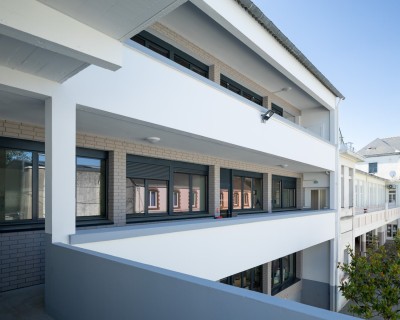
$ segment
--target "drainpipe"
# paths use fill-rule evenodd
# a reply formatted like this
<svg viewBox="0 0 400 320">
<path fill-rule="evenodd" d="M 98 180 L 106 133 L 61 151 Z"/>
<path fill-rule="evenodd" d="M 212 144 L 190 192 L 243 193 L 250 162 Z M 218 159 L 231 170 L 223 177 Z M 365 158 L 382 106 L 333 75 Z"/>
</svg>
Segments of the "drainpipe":
<svg viewBox="0 0 400 320">
<path fill-rule="evenodd" d="M 331 265 L 330 263 L 331 271 L 331 283 L 333 287 L 331 293 L 332 294 L 331 301 L 331 311 L 338 311 L 339 292 L 337 288 L 338 282 L 338 272 L 336 267 L 338 263 L 338 249 L 340 237 L 340 218 L 339 191 L 339 183 L 340 163 L 339 159 L 340 153 L 339 149 L 340 145 L 338 138 L 339 126 L 339 104 L 345 98 L 337 98 L 335 111 L 336 119 L 334 126 L 335 141 L 334 141 L 336 149 L 335 154 L 336 158 L 335 162 L 336 168 L 334 179 L 335 195 L 335 202 L 334 200 L 336 214 L 335 221 L 335 238 L 331 245 Z"/>
</svg>

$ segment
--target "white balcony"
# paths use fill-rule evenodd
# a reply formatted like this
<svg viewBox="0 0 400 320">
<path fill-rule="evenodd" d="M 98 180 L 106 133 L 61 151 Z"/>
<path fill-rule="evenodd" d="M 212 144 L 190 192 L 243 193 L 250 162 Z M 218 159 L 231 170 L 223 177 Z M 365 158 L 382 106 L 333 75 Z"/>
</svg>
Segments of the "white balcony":
<svg viewBox="0 0 400 320">
<path fill-rule="evenodd" d="M 303 171 L 335 170 L 335 148 L 333 144 L 316 136 L 311 132 L 279 116 L 274 116 L 265 123 L 261 123 L 261 114 L 265 109 L 178 65 L 144 50 L 127 47 L 124 53 L 124 63 L 121 69 L 113 73 L 94 67 L 87 68 L 68 82 L 65 86 L 76 100 L 82 112 L 90 112 L 92 117 L 104 117 L 106 126 L 99 126 L 99 122 L 86 126 L 85 130 L 101 135 L 108 135 L 137 140 L 143 139 L 143 133 L 139 130 L 135 130 L 135 126 L 146 127 L 148 132 L 160 133 L 171 132 L 191 138 L 188 143 L 178 139 L 164 141 L 167 147 L 202 152 L 212 149 L 210 142 L 264 155 L 275 157 L 275 161 L 278 165 L 284 159 L 313 167 L 298 169 Z M 126 130 L 111 128 L 107 132 L 107 127 L 112 127 L 112 121 L 117 119 L 127 123 L 131 122 L 130 128 Z M 206 141 L 204 150 L 189 150 L 200 140 Z"/>
<path fill-rule="evenodd" d="M 400 219 L 400 207 L 395 208 L 384 210 L 386 209 L 366 213 L 362 214 L 355 215 L 353 219 L 354 236 L 358 236 L 365 233 L 383 226 L 395 220 Z"/>
<path fill-rule="evenodd" d="M 250 215 L 228 219 L 185 221 L 173 222 L 108 229 L 85 230 L 79 231 L 70 238 L 72 244 L 78 247 L 133 261 L 139 262 L 215 281 L 236 273 L 327 241 L 333 239 L 335 234 L 334 211 L 327 210 L 323 211 L 301 211 L 289 213 L 285 213 Z M 207 260 L 207 267 L 203 264 Z"/>
</svg>

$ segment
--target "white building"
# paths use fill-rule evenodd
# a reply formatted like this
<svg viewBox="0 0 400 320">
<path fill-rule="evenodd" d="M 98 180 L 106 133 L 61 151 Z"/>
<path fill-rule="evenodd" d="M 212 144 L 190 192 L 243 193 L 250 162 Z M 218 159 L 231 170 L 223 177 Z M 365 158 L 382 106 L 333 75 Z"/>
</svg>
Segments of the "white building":
<svg viewBox="0 0 400 320">
<path fill-rule="evenodd" d="M 79 1 L 19 1 L 7 0 L 0 3 L 0 236 L 2 248 L 1 291 L 43 282 L 44 247 L 46 243 L 46 309 L 58 319 L 163 318 L 186 319 L 223 318 L 242 319 L 251 312 L 253 318 L 271 317 L 336 319 L 342 317 L 304 304 L 335 310 L 338 299 L 336 265 L 338 258 L 339 209 L 338 104 L 343 96 L 251 1 L 244 0 Z M 274 298 L 270 295 L 305 303 L 301 304 Z"/>
<path fill-rule="evenodd" d="M 349 245 L 354 248 L 355 252 L 361 254 L 365 253 L 368 244 L 372 239 L 373 236 L 377 237 L 380 245 L 383 245 L 388 239 L 391 240 L 397 232 L 397 228 L 400 217 L 400 205 L 396 200 L 396 195 L 393 195 L 393 190 L 396 190 L 396 183 L 391 179 L 384 178 L 376 172 L 366 172 L 356 168 L 368 168 L 370 159 L 363 151 L 365 148 L 356 154 L 351 144 L 347 144 L 342 141 L 340 151 L 341 176 L 340 199 L 340 234 L 338 237 L 338 262 L 349 262 L 349 258 L 345 247 Z M 347 302 L 343 297 L 339 296 L 337 300 L 337 306 L 340 310 Z M 337 270 L 337 276 L 338 284 L 347 278 L 340 270 Z M 384 167 L 378 164 L 378 168 Z"/>
</svg>

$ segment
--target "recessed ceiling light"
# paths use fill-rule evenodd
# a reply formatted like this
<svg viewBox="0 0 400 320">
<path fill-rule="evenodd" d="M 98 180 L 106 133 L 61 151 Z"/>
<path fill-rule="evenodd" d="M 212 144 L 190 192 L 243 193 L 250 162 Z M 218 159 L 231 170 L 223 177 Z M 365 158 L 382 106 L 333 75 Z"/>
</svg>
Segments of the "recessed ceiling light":
<svg viewBox="0 0 400 320">
<path fill-rule="evenodd" d="M 148 137 L 144 139 L 147 140 L 149 142 L 155 144 L 153 143 L 158 143 L 161 139 L 158 137 Z"/>
</svg>

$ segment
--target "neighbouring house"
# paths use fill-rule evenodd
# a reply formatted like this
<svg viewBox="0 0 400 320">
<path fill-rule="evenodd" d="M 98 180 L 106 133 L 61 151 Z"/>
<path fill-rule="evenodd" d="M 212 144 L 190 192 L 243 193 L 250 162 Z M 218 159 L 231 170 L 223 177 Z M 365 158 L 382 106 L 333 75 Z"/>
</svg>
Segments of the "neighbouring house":
<svg viewBox="0 0 400 320">
<path fill-rule="evenodd" d="M 348 263 L 349 259 L 346 248 L 349 244 L 354 249 L 357 254 L 365 254 L 367 246 L 375 236 L 381 246 L 388 240 L 392 240 L 395 235 L 396 235 L 400 217 L 400 203 L 395 199 L 399 199 L 396 195 L 398 188 L 398 184 L 392 178 L 388 178 L 386 174 L 381 175 L 375 170 L 377 166 L 375 164 L 373 172 L 364 171 L 370 167 L 370 159 L 368 155 L 368 146 L 356 153 L 351 143 L 345 143 L 341 137 L 340 142 L 340 159 L 341 171 L 340 184 L 340 232 L 337 238 L 338 248 L 338 261 Z M 337 300 L 337 308 L 341 309 L 347 302 L 340 294 Z M 338 283 L 346 280 L 346 275 L 337 268 L 337 279 Z M 383 163 L 388 160 L 382 157 Z M 374 162 L 380 158 L 372 158 Z M 378 168 L 382 168 L 386 165 L 381 166 L 379 163 Z M 380 144 L 377 139 L 373 142 Z M 391 171 L 395 167 L 390 167 Z"/>
</svg>

